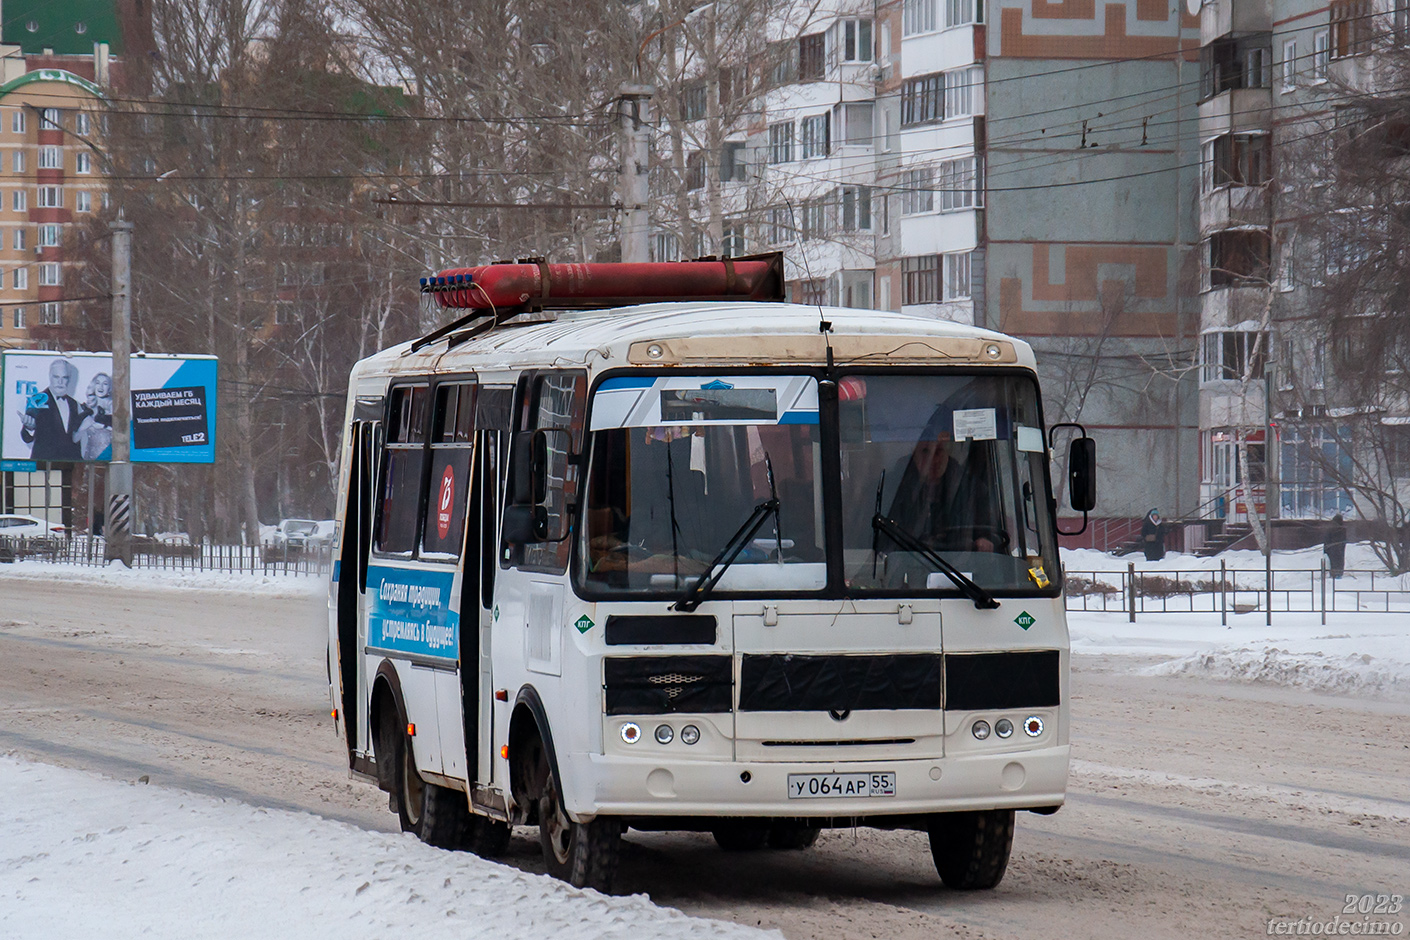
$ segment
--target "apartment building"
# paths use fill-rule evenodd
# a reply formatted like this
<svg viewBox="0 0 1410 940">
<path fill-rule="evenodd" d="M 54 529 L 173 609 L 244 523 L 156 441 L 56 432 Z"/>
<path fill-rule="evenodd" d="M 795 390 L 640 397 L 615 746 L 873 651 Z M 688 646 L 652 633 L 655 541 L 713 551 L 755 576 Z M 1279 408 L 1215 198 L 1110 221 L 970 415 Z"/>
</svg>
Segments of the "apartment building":
<svg viewBox="0 0 1410 940">
<path fill-rule="evenodd" d="M 720 238 L 710 239 L 711 173 L 687 183 L 702 231 L 697 254 L 784 249 L 794 300 L 913 312 L 1001 329 L 1033 342 L 1043 369 L 1049 421 L 1081 421 L 1102 438 L 1102 522 L 1092 535 L 1099 542 L 1121 539 L 1153 505 L 1174 516 L 1196 508 L 1198 391 L 1191 373 L 1199 317 L 1192 267 L 1198 237 L 1194 196 L 1197 174 L 1198 16 L 1145 0 L 1097 5 L 1089 0 L 900 0 L 880 4 L 842 1 L 831 7 L 788 5 L 772 8 L 764 26 L 768 45 L 745 65 L 752 106 L 721 131 Z M 714 86 L 698 75 L 696 116 L 706 120 Z M 671 236 L 662 231 L 657 257 L 670 257 Z M 676 134 L 658 137 L 667 165 Z"/>
</svg>

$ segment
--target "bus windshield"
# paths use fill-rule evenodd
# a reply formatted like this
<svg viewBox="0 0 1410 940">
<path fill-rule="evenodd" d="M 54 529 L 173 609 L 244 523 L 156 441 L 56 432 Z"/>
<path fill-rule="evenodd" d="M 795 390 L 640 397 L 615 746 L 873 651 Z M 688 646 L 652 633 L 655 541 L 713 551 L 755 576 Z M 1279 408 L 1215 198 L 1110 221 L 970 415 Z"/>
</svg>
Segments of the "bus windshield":
<svg viewBox="0 0 1410 940">
<path fill-rule="evenodd" d="M 594 399 L 587 501 L 581 552 L 584 585 L 591 593 L 643 592 L 678 596 L 694 583 L 761 504 L 777 495 L 779 505 L 718 581 L 717 592 L 817 591 L 826 586 L 822 517 L 822 492 L 818 474 L 820 444 L 816 380 L 809 376 L 697 377 L 609 379 L 600 386 Z"/>
<path fill-rule="evenodd" d="M 1046 593 L 1057 573 L 1035 382 L 1015 375 L 869 373 L 841 377 L 835 439 L 841 446 L 840 506 L 826 506 L 817 377 L 807 375 L 614 377 L 600 384 L 593 400 L 583 521 L 578 537 L 577 579 L 585 596 L 682 597 L 761 506 L 776 497 L 778 504 L 720 578 L 712 594 L 753 596 L 824 591 L 829 588 L 824 519 L 829 512 L 841 513 L 843 537 L 840 550 L 844 581 L 832 590 L 854 596 L 954 594 L 959 588 L 934 555 L 987 591 Z"/>
</svg>

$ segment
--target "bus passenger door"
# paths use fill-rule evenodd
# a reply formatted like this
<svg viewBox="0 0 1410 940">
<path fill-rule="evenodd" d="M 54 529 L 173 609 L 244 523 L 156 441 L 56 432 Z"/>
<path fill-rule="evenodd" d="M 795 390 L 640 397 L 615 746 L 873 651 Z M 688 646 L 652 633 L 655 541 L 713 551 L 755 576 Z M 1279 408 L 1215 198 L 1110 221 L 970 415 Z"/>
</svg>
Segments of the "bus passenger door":
<svg viewBox="0 0 1410 940">
<path fill-rule="evenodd" d="M 467 743 L 473 742 L 471 782 L 487 787 L 503 787 L 507 782 L 496 779 L 494 674 L 492 652 L 496 578 L 499 570 L 498 557 L 500 515 L 505 483 L 504 444 L 511 414 L 513 388 L 481 386 L 476 407 L 476 459 L 472 499 L 477 508 L 473 531 L 467 532 L 466 566 L 472 553 L 479 561 L 478 598 L 467 598 L 462 608 L 462 643 L 468 630 L 477 629 L 476 665 L 463 654 L 462 658 Z M 469 539 L 478 538 L 478 548 L 471 550 Z"/>
<path fill-rule="evenodd" d="M 365 637 L 366 607 L 365 586 L 371 525 L 374 461 L 373 456 L 375 422 L 355 420 L 349 430 L 349 467 L 346 500 L 342 520 L 333 640 L 333 661 L 336 665 L 335 686 L 350 758 L 355 763 L 357 753 L 367 749 L 367 717 L 361 704 L 366 698 L 366 678 L 359 669 Z M 358 400 L 358 411 L 364 410 L 363 402 Z"/>
</svg>

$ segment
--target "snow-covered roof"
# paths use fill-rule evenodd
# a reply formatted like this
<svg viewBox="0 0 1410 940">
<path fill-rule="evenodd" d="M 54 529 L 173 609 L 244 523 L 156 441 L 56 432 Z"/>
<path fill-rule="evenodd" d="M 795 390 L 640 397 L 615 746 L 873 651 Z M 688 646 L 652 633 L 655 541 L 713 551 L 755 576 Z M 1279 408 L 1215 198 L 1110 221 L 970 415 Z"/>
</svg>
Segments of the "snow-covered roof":
<svg viewBox="0 0 1410 940">
<path fill-rule="evenodd" d="M 652 304 L 604 310 L 562 312 L 551 322 L 502 327 L 448 350 L 444 339 L 413 352 L 407 342 L 363 360 L 354 371 L 357 376 L 437 372 L 516 370 L 531 367 L 579 367 L 597 371 L 631 365 L 668 366 L 743 364 L 825 364 L 829 341 L 838 366 L 928 363 L 1036 366 L 1031 346 L 996 332 L 953 322 L 893 312 L 790 304 L 713 302 Z M 819 331 L 820 320 L 830 321 L 832 329 L 826 338 Z"/>
</svg>

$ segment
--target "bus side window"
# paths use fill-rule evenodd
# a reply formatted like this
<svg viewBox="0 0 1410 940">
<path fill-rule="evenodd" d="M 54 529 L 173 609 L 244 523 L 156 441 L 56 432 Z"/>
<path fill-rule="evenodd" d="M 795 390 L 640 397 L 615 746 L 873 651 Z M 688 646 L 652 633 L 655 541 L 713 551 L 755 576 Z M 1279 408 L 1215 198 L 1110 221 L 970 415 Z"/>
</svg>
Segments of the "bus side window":
<svg viewBox="0 0 1410 940">
<path fill-rule="evenodd" d="M 569 434 L 548 435 L 548 493 L 546 502 L 549 532 L 564 531 L 565 515 L 571 511 L 577 500 L 579 468 L 569 462 L 569 453 L 579 453 L 582 447 L 586 390 L 586 374 L 581 372 L 560 372 L 535 375 L 532 387 L 529 429 L 552 428 L 570 430 Z M 571 538 L 559 541 L 525 545 L 519 566 L 530 569 L 560 573 L 566 570 L 571 550 Z M 528 455 L 515 453 L 513 460 L 528 459 Z"/>
<path fill-rule="evenodd" d="M 481 575 L 482 607 L 487 610 L 492 609 L 495 574 L 498 567 L 499 508 L 505 485 L 502 452 L 502 441 L 511 427 L 513 389 L 498 387 L 482 387 L 477 398 L 475 426 L 480 436 L 480 489 L 482 500 L 482 564 Z"/>
<path fill-rule="evenodd" d="M 377 552 L 389 554 L 411 554 L 415 547 L 420 509 L 421 485 L 425 463 L 426 415 L 430 389 L 425 385 L 393 387 L 390 393 L 387 432 L 382 461 L 383 469 L 376 513 L 374 547 Z"/>
<path fill-rule="evenodd" d="M 460 555 L 465 524 L 474 428 L 476 386 L 472 384 L 443 384 L 436 387 L 434 417 L 432 425 L 430 468 L 421 551 L 423 556 L 434 556 L 448 560 Z"/>
</svg>

